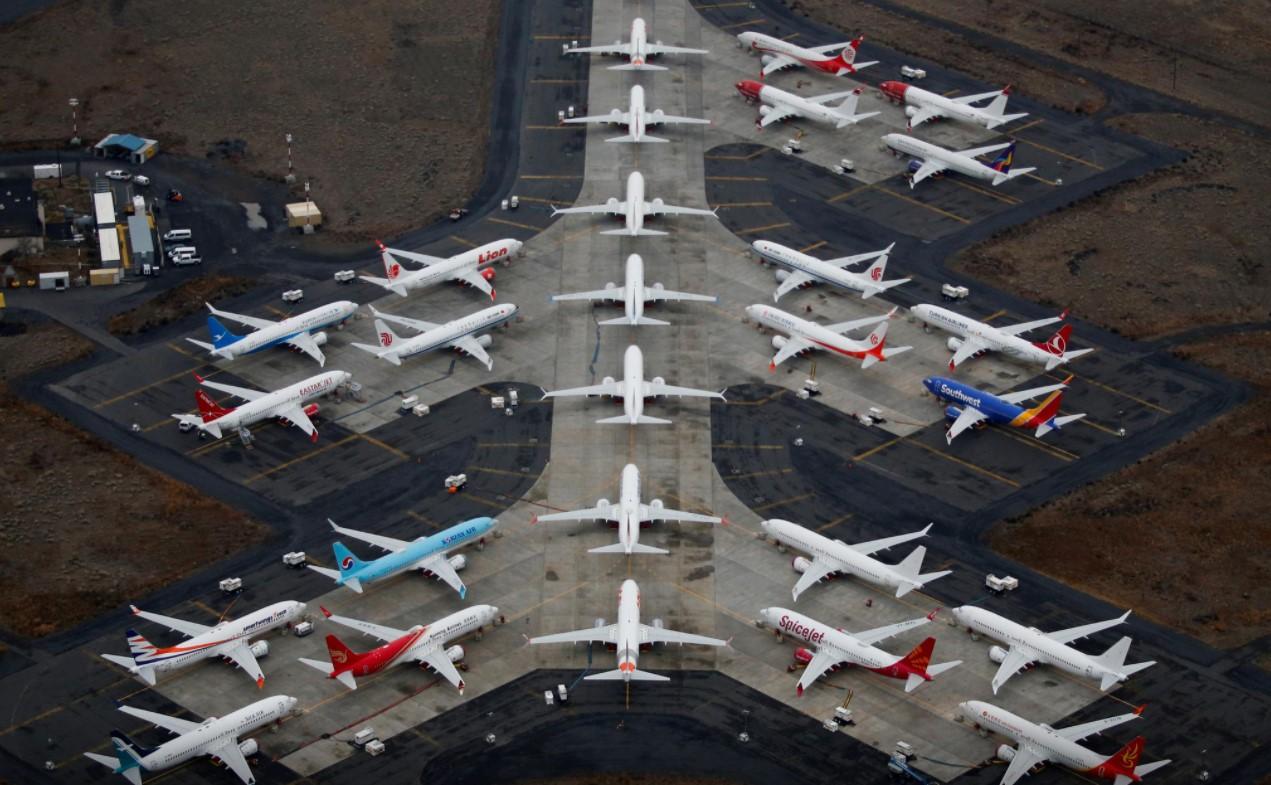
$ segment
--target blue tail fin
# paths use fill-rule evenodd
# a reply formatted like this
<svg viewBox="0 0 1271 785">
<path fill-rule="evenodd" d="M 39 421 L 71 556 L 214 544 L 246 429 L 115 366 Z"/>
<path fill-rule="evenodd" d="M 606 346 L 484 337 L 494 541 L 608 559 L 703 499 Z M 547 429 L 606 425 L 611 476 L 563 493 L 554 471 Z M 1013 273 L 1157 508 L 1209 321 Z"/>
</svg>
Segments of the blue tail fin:
<svg viewBox="0 0 1271 785">
<path fill-rule="evenodd" d="M 213 315 L 207 316 L 207 325 L 212 341 L 214 347 L 218 349 L 229 345 L 241 340 L 241 336 L 235 334 L 226 327 Z"/>
<path fill-rule="evenodd" d="M 139 759 L 145 757 L 155 750 L 144 747 L 137 744 L 121 731 L 112 729 L 111 735 L 120 764 L 121 769 L 139 766 Z"/>
<path fill-rule="evenodd" d="M 994 170 L 1004 174 L 1009 173 L 1012 165 L 1016 147 L 1016 143 L 1013 140 L 1008 147 L 1001 151 L 997 157 L 991 162 L 990 167 Z"/>
<path fill-rule="evenodd" d="M 345 546 L 338 541 L 333 544 L 333 549 L 337 565 L 342 577 L 351 572 L 355 572 L 359 570 L 364 566 L 364 562 L 355 555 Z"/>
</svg>

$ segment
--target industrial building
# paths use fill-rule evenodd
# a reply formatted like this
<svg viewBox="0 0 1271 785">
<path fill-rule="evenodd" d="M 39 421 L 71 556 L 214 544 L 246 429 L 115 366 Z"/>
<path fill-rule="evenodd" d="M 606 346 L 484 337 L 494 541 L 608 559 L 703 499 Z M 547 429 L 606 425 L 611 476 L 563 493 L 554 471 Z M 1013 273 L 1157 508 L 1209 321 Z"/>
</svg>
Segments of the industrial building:
<svg viewBox="0 0 1271 785">
<path fill-rule="evenodd" d="M 113 133 L 106 136 L 93 147 L 94 155 L 103 158 L 123 158 L 136 165 L 142 165 L 156 154 L 159 148 L 157 140 L 149 139 L 128 133 L 123 134 Z"/>
<path fill-rule="evenodd" d="M 35 196 L 31 180 L 2 180 L 0 184 L 0 255 L 25 244 L 34 243 L 34 248 L 42 250 L 44 246 L 44 216 L 42 202 Z"/>
</svg>

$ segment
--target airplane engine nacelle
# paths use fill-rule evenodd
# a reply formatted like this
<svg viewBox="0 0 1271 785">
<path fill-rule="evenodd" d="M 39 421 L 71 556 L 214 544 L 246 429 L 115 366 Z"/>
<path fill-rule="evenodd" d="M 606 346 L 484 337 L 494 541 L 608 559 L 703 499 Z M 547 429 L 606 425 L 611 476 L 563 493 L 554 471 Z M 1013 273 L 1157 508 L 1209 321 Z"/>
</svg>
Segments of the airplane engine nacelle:
<svg viewBox="0 0 1271 785">
<path fill-rule="evenodd" d="M 664 385 L 666 380 L 662 377 L 654 377 L 652 381 L 653 385 Z"/>
<path fill-rule="evenodd" d="M 486 267 L 480 271 L 481 277 L 488 282 L 493 282 L 496 277 L 496 270 L 492 267 Z M 505 266 L 509 263 L 505 260 Z"/>
<path fill-rule="evenodd" d="M 608 499 L 600 498 L 597 503 L 597 509 L 602 515 L 607 516 L 612 504 Z"/>
<path fill-rule="evenodd" d="M 652 212 L 657 212 L 661 211 L 665 204 L 662 198 L 654 198 L 651 202 Z"/>
<path fill-rule="evenodd" d="M 767 115 L 772 112 L 772 107 L 765 105 L 761 105 L 758 110 L 758 112 L 762 117 Z"/>
<path fill-rule="evenodd" d="M 267 656 L 269 653 L 269 644 L 265 641 L 261 640 L 251 644 L 250 651 L 253 656 L 257 658 L 261 658 Z"/>
<path fill-rule="evenodd" d="M 489 334 L 477 336 L 476 340 L 480 346 L 485 347 L 491 346 L 493 339 Z"/>
<path fill-rule="evenodd" d="M 616 284 L 613 282 L 607 282 L 604 287 L 607 290 L 613 290 L 617 288 Z"/>
<path fill-rule="evenodd" d="M 789 271 L 782 269 L 777 269 L 775 272 L 775 277 L 778 282 L 783 282 L 791 276 Z"/>
<path fill-rule="evenodd" d="M 906 106 L 904 110 L 905 115 L 909 118 L 912 118 L 916 116 L 918 112 L 918 108 L 914 106 Z"/>
<path fill-rule="evenodd" d="M 794 658 L 796 662 L 805 665 L 809 664 L 815 656 L 813 652 L 806 648 L 801 647 L 797 647 L 794 652 Z"/>
<path fill-rule="evenodd" d="M 955 337 L 950 337 L 947 342 L 947 346 L 950 351 L 956 352 L 963 344 L 963 340 Z"/>
<path fill-rule="evenodd" d="M 652 112 L 647 122 L 650 124 L 660 124 L 664 121 L 665 115 L 661 108 Z"/>
<path fill-rule="evenodd" d="M 988 651 L 988 655 L 992 662 L 999 664 L 1005 660 L 1009 652 L 998 646 L 994 645 Z M 1005 760 L 1009 760 L 1009 758 L 1002 758 Z"/>
<path fill-rule="evenodd" d="M 772 336 L 772 344 L 774 348 L 780 349 L 784 347 L 787 342 L 787 338 L 783 336 L 777 335 Z"/>
<path fill-rule="evenodd" d="M 764 54 L 766 55 L 761 55 L 761 61 L 763 65 L 767 65 L 771 63 L 775 59 L 772 55 L 768 55 Z"/>
<path fill-rule="evenodd" d="M 594 620 L 593 628 L 601 628 L 606 626 L 606 621 L 603 617 L 599 617 Z"/>
<path fill-rule="evenodd" d="M 461 554 L 457 554 L 449 557 L 447 560 L 450 565 L 456 572 L 464 570 L 466 568 L 467 562 L 466 557 Z"/>
<path fill-rule="evenodd" d="M 812 564 L 810 560 L 804 557 L 801 556 L 792 558 L 792 567 L 797 573 L 802 574 L 808 570 Z"/>
<path fill-rule="evenodd" d="M 615 383 L 615 377 L 607 376 L 602 379 L 602 385 L 611 385 Z"/>
<path fill-rule="evenodd" d="M 255 739 L 246 739 L 238 744 L 239 749 L 244 757 L 250 757 L 256 755 L 259 750 L 259 745 Z"/>
<path fill-rule="evenodd" d="M 446 649 L 445 653 L 447 658 L 453 663 L 457 663 L 463 660 L 465 656 L 465 651 L 461 645 L 456 644 Z"/>
<path fill-rule="evenodd" d="M 317 416 L 320 410 L 319 404 L 315 403 L 311 403 L 303 408 L 305 414 L 311 418 Z"/>
<path fill-rule="evenodd" d="M 655 282 L 651 287 L 655 290 L 661 291 L 665 288 L 662 282 Z"/>
<path fill-rule="evenodd" d="M 620 212 L 620 204 L 619 200 L 615 197 L 610 197 L 606 202 L 606 207 L 609 211 L 614 212 Z"/>
<path fill-rule="evenodd" d="M 1003 744 L 998 747 L 996 751 L 996 755 L 1000 760 L 1008 762 L 1012 761 L 1016 754 L 1016 750 L 1008 745 Z"/>
<path fill-rule="evenodd" d="M 325 330 L 310 334 L 315 345 L 320 346 L 326 345 L 328 341 L 328 336 Z"/>
<path fill-rule="evenodd" d="M 948 406 L 945 410 L 945 417 L 949 420 L 955 420 L 961 415 L 961 408 L 954 406 Z"/>
<path fill-rule="evenodd" d="M 659 499 L 653 499 L 649 504 L 650 509 L 661 511 L 664 507 L 664 503 Z"/>
<path fill-rule="evenodd" d="M 652 626 L 657 629 L 665 629 L 664 621 L 659 617 L 657 617 L 652 620 Z"/>
<path fill-rule="evenodd" d="M 611 110 L 610 115 L 610 123 L 620 124 L 622 116 L 622 111 L 616 108 Z"/>
</svg>

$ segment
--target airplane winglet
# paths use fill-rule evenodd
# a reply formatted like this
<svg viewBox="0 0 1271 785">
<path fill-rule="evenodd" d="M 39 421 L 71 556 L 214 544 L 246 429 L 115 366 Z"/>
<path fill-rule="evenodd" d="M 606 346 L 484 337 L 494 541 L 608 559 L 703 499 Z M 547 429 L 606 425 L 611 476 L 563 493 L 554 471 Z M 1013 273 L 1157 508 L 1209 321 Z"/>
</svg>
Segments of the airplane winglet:
<svg viewBox="0 0 1271 785">
<path fill-rule="evenodd" d="M 319 438 L 319 434 L 317 430 L 314 430 L 310 437 L 311 443 L 317 443 Z"/>
<path fill-rule="evenodd" d="M 929 613 L 926 617 L 929 621 L 934 621 L 938 613 L 942 608 L 938 606 Z"/>
<path fill-rule="evenodd" d="M 262 676 L 257 677 L 256 682 L 258 689 L 263 689 L 265 681 L 263 674 Z"/>
<path fill-rule="evenodd" d="M 1147 704 L 1141 704 L 1134 709 L 1133 713 L 1137 716 L 1141 716 L 1146 708 Z"/>
<path fill-rule="evenodd" d="M 323 615 L 327 618 L 331 618 L 332 615 L 330 611 L 323 606 L 321 604 L 319 607 Z"/>
<path fill-rule="evenodd" d="M 384 252 L 388 250 L 381 240 L 377 239 L 374 241 L 380 251 Z"/>
<path fill-rule="evenodd" d="M 539 515 L 535 514 L 531 516 L 530 525 L 537 525 L 539 521 Z"/>
<path fill-rule="evenodd" d="M 1060 314 L 1058 318 L 1062 320 L 1067 318 L 1069 316 L 1070 310 L 1069 308 L 1065 308 Z"/>
<path fill-rule="evenodd" d="M 130 604 L 130 608 L 131 612 L 135 615 L 140 615 L 141 611 L 137 606 Z"/>
<path fill-rule="evenodd" d="M 776 364 L 775 361 L 770 361 L 769 368 L 770 373 L 775 372 L 776 368 Z"/>
<path fill-rule="evenodd" d="M 193 375 L 197 381 L 197 382 L 201 384 L 205 381 L 204 378 L 197 373 L 193 373 Z"/>
</svg>

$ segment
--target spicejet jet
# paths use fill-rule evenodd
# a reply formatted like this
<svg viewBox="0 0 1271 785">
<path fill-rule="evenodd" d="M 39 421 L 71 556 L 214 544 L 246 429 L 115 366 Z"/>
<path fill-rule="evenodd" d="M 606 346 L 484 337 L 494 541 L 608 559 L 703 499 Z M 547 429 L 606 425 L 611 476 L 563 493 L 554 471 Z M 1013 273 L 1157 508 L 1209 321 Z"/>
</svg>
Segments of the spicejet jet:
<svg viewBox="0 0 1271 785">
<path fill-rule="evenodd" d="M 884 81 L 879 86 L 882 94 L 888 99 L 905 104 L 905 113 L 909 120 L 910 130 L 936 118 L 952 118 L 981 125 L 990 130 L 1009 122 L 1026 117 L 1029 113 L 1004 114 L 1010 91 L 1010 85 L 1001 90 L 954 98 L 947 97 L 898 81 Z M 974 102 L 992 98 L 992 102 L 984 107 L 971 106 Z"/>
<path fill-rule="evenodd" d="M 669 115 L 663 113 L 660 108 L 649 113 L 645 108 L 643 87 L 634 84 L 630 91 L 629 111 L 625 112 L 615 108 L 609 114 L 570 118 L 563 121 L 567 124 L 606 123 L 625 125 L 629 127 L 629 133 L 623 136 L 608 138 L 605 142 L 628 143 L 640 143 L 644 142 L 665 143 L 670 140 L 648 135 L 646 131 L 648 127 L 658 125 L 683 124 L 710 124 L 711 120 Z"/>
<path fill-rule="evenodd" d="M 610 282 L 603 290 L 555 295 L 551 298 L 553 302 L 585 300 L 597 300 L 619 302 L 623 304 L 625 313 L 622 317 L 600 321 L 599 325 L 616 325 L 637 326 L 646 325 L 663 326 L 671 324 L 665 321 L 644 316 L 646 302 L 677 301 L 718 302 L 718 297 L 666 290 L 661 283 L 645 286 L 643 258 L 637 254 L 629 254 L 625 268 L 625 283 L 621 288 Z"/>
<path fill-rule="evenodd" d="M 663 45 L 660 41 L 648 43 L 645 21 L 638 17 L 633 20 L 628 44 L 617 40 L 611 45 L 576 47 L 565 49 L 566 53 L 588 53 L 623 56 L 629 59 L 629 64 L 610 66 L 608 70 L 647 71 L 657 71 L 668 70 L 664 67 L 650 64 L 648 60 L 661 54 L 708 54 L 709 50 Z"/>
<path fill-rule="evenodd" d="M 862 36 L 845 43 L 837 43 L 805 48 L 765 34 L 754 32 L 745 32 L 736 36 L 742 45 L 761 54 L 761 79 L 776 71 L 791 67 L 804 66 L 835 76 L 853 74 L 862 69 L 877 63 L 879 61 L 855 62 L 859 47 L 863 40 Z"/>
<path fill-rule="evenodd" d="M 1071 374 L 1064 382 L 1050 385 L 997 395 L 986 392 L 947 378 L 933 376 L 924 379 L 923 384 L 937 399 L 954 403 L 946 409 L 946 417 L 952 421 L 946 432 L 947 443 L 951 443 L 959 434 L 971 427 L 981 427 L 986 424 L 997 424 L 1011 427 L 1035 429 L 1035 437 L 1040 438 L 1051 431 L 1085 417 L 1084 413 L 1057 417 L 1063 394 L 1072 378 Z M 1043 395 L 1047 396 L 1039 403 L 1027 409 L 1016 404 Z"/>
<path fill-rule="evenodd" d="M 774 123 L 796 117 L 800 117 L 828 124 L 840 129 L 881 113 L 877 112 L 856 113 L 856 108 L 863 88 L 808 97 L 801 96 L 752 80 L 743 80 L 735 85 L 736 89 L 747 101 L 760 103 L 757 125 L 761 130 Z M 843 99 L 837 106 L 827 106 L 838 99 Z"/>
<path fill-rule="evenodd" d="M 622 217 L 626 228 L 601 231 L 602 235 L 648 236 L 663 236 L 668 232 L 643 228 L 646 217 L 661 215 L 687 215 L 716 217 L 716 211 L 665 204 L 661 198 L 645 201 L 645 182 L 641 172 L 633 171 L 628 176 L 625 201 L 620 201 L 614 197 L 609 198 L 605 204 L 564 208 L 552 207 L 552 216 L 575 214 L 606 214 Z"/>
<path fill-rule="evenodd" d="M 448 258 L 443 258 L 389 248 L 377 242 L 386 273 L 385 278 L 361 275 L 359 278 L 405 297 L 412 290 L 425 288 L 447 280 L 465 283 L 485 293 L 493 300 L 496 294 L 490 283 L 494 271 L 488 267 L 498 261 L 506 262 L 520 253 L 524 243 L 514 239 L 502 239 Z M 412 270 L 404 268 L 397 256 L 425 265 L 420 269 Z"/>
<path fill-rule="evenodd" d="M 1036 170 L 1034 166 L 1012 170 L 1016 143 L 1012 141 L 959 151 L 950 150 L 905 134 L 892 133 L 882 137 L 883 142 L 891 149 L 923 161 L 908 181 L 911 189 L 925 179 L 949 170 L 977 179 L 989 181 L 993 187 Z M 978 156 L 1001 151 L 999 155 L 989 164 L 978 160 Z"/>
<path fill-rule="evenodd" d="M 1068 314 L 1067 309 L 1058 316 L 1009 326 L 995 327 L 938 306 L 922 304 L 912 307 L 911 313 L 927 324 L 955 335 L 948 340 L 948 347 L 953 353 L 948 366 L 951 371 L 968 359 L 992 351 L 1000 352 L 1017 361 L 1043 365 L 1048 371 L 1090 352 L 1093 348 L 1067 351 L 1073 326 L 1065 325 L 1045 342 L 1032 342 L 1018 336 L 1025 332 L 1062 321 Z"/>
<path fill-rule="evenodd" d="M 230 360 L 275 346 L 282 345 L 304 353 L 324 366 L 325 356 L 319 347 L 327 343 L 327 335 L 321 329 L 335 325 L 341 327 L 356 312 L 358 304 L 347 301 L 337 301 L 280 321 L 276 321 L 219 310 L 209 303 L 205 303 L 211 314 L 207 318 L 207 326 L 212 343 L 208 343 L 190 338 L 186 340 L 208 351 L 213 357 Z M 246 335 L 235 335 L 217 317 L 246 325 L 254 330 Z"/>
<path fill-rule="evenodd" d="M 262 420 L 276 418 L 299 428 L 307 434 L 312 442 L 318 442 L 318 432 L 310 418 L 318 413 L 318 404 L 304 405 L 310 400 L 332 392 L 349 382 L 352 375 L 344 371 L 333 371 L 320 374 L 273 392 L 265 392 L 206 380 L 196 374 L 195 378 L 204 386 L 234 395 L 248 402 L 237 407 L 225 408 L 216 403 L 202 390 L 195 391 L 200 415 L 178 414 L 171 415 L 183 424 L 189 424 L 220 440 L 226 430 L 242 430 Z"/>
<path fill-rule="evenodd" d="M 748 316 L 761 325 L 787 333 L 789 337 L 774 335 L 771 342 L 778 351 L 770 361 L 769 370 L 774 372 L 776 367 L 793 356 L 812 350 L 822 349 L 847 357 L 862 359 L 862 368 L 868 368 L 880 361 L 884 361 L 913 348 L 909 346 L 889 348 L 885 346 L 888 320 L 896 313 L 896 308 L 883 315 L 827 325 L 818 324 L 766 305 L 754 304 L 745 309 Z M 844 334 L 854 329 L 875 324 L 879 325 L 864 340 L 847 339 Z"/>
</svg>

